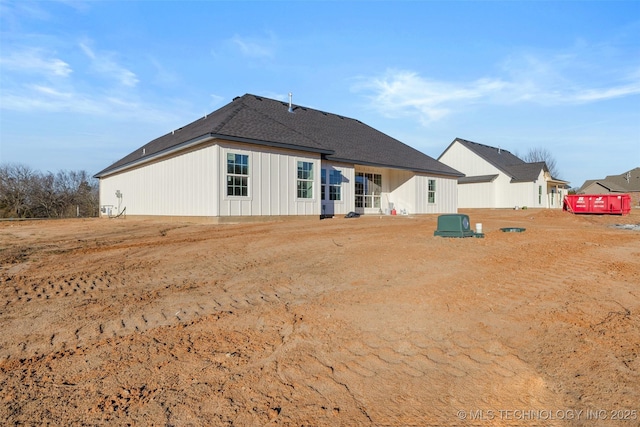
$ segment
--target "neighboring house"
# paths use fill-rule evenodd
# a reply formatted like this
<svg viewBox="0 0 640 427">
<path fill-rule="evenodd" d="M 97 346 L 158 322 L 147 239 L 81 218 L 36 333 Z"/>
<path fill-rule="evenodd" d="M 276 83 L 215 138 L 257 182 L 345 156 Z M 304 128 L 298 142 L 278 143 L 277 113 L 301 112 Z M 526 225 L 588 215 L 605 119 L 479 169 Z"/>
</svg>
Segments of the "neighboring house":
<svg viewBox="0 0 640 427">
<path fill-rule="evenodd" d="M 394 207 L 398 213 L 420 214 L 457 212 L 457 179 L 464 174 L 354 119 L 258 96 L 246 94 L 208 115 L 148 143 L 95 175 L 100 181 L 100 204 L 103 215 L 117 215 L 126 210 L 126 215 L 194 217 L 217 219 L 232 217 L 347 214 L 351 211 L 363 214 L 391 213 Z"/>
<path fill-rule="evenodd" d="M 550 175 L 545 162 L 527 163 L 506 150 L 477 143 L 459 138 L 456 138 L 437 159 L 466 175 L 458 179 L 458 208 L 465 208 L 562 208 L 562 201 L 568 190 L 568 182 L 554 178 Z"/>
<path fill-rule="evenodd" d="M 618 175 L 610 175 L 603 179 L 597 180 L 587 180 L 577 192 L 579 194 L 598 194 L 621 193 L 626 193 L 630 194 L 632 201 L 632 206 L 640 206 L 640 166 L 631 170 Z"/>
</svg>

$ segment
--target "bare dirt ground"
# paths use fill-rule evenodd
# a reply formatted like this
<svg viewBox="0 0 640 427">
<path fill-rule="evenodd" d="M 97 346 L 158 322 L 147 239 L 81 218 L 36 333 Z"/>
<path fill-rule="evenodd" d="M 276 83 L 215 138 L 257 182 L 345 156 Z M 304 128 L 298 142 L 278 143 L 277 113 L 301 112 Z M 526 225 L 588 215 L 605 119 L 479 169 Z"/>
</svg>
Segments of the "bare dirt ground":
<svg viewBox="0 0 640 427">
<path fill-rule="evenodd" d="M 639 426 L 640 420 L 640 231 L 611 227 L 615 224 L 640 224 L 640 209 L 627 216 L 575 216 L 565 212 L 541 210 L 466 210 L 473 224 L 482 222 L 486 238 L 447 239 L 433 236 L 438 216 L 301 219 L 260 223 L 215 225 L 139 220 L 130 218 L 0 223 L 0 422 L 4 425 L 163 425 L 402 426 L 585 425 Z M 524 233 L 502 233 L 500 227 L 525 227 Z"/>
</svg>

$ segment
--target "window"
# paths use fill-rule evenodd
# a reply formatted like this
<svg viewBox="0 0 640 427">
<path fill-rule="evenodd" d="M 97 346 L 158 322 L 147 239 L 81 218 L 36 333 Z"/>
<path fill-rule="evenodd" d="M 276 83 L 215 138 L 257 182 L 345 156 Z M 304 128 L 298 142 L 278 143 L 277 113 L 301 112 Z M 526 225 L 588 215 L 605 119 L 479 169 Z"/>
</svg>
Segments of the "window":
<svg viewBox="0 0 640 427">
<path fill-rule="evenodd" d="M 331 169 L 329 172 L 329 200 L 337 201 L 341 201 L 341 191 L 342 175 L 340 171 Z"/>
<path fill-rule="evenodd" d="M 232 153 L 227 153 L 227 196 L 233 196 L 248 197 L 249 164 L 249 155 L 244 155 Z"/>
<path fill-rule="evenodd" d="M 382 186 L 382 178 L 380 174 L 365 173 L 360 172 L 356 173 L 355 188 L 355 206 L 358 208 L 380 208 L 380 198 Z"/>
<path fill-rule="evenodd" d="M 542 204 L 542 186 L 539 186 L 539 202 L 538 200 L 539 205 Z"/>
<path fill-rule="evenodd" d="M 433 205 L 436 201 L 436 180 L 434 179 L 429 179 L 428 182 L 428 203 Z"/>
<path fill-rule="evenodd" d="M 309 199 L 313 198 L 313 163 L 310 162 L 298 161 L 297 180 L 297 197 L 301 199 Z"/>
</svg>

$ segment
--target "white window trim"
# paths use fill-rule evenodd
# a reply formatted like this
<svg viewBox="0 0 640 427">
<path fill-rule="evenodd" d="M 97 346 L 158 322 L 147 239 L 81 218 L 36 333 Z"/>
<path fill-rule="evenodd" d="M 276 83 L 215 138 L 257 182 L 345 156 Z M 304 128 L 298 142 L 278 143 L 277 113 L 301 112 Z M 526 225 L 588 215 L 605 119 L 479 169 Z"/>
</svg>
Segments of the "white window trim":
<svg viewBox="0 0 640 427">
<path fill-rule="evenodd" d="M 426 181 L 427 187 L 427 205 L 428 205 L 432 206 L 437 204 L 438 197 L 437 196 L 438 184 L 436 179 L 434 178 L 427 178 L 427 183 Z M 430 200 L 429 194 L 432 192 L 429 187 L 430 180 L 434 182 L 433 198 L 434 200 L 432 203 Z"/>
<path fill-rule="evenodd" d="M 327 193 L 328 201 L 335 203 L 341 203 L 344 199 L 344 189 L 342 184 L 344 179 L 342 171 L 338 169 L 328 169 L 327 172 L 328 176 L 327 177 L 327 186 L 328 190 Z M 332 188 L 338 188 L 340 199 L 331 199 L 330 197 Z M 340 177 L 340 180 L 338 184 L 332 184 L 330 178 L 333 173 L 338 173 Z"/>
<path fill-rule="evenodd" d="M 247 201 L 252 200 L 253 168 L 253 152 L 238 149 L 228 148 L 223 149 L 223 165 L 222 188 L 224 196 L 223 200 L 230 201 Z M 247 196 L 242 196 L 228 195 L 227 180 L 229 174 L 227 171 L 227 160 L 228 154 L 236 154 L 248 156 L 247 194 Z"/>
<path fill-rule="evenodd" d="M 319 183 L 320 182 L 318 173 L 321 173 L 322 167 L 318 168 L 319 164 L 311 159 L 303 158 L 297 158 L 295 161 L 295 183 L 294 187 L 295 195 L 295 200 L 298 202 L 316 202 L 320 196 L 318 195 Z M 309 180 L 298 179 L 298 162 L 308 163 L 312 164 L 313 178 Z M 308 198 L 304 198 L 298 197 L 298 181 L 312 182 L 312 197 Z M 320 172 L 317 170 L 320 169 Z"/>
</svg>

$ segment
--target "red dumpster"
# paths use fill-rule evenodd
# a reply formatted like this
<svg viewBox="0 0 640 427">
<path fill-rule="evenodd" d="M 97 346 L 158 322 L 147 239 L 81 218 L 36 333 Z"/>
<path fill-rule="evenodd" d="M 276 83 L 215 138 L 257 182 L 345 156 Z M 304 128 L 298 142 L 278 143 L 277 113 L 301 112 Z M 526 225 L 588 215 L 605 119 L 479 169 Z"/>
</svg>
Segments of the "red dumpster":
<svg viewBox="0 0 640 427">
<path fill-rule="evenodd" d="M 566 195 L 563 204 L 563 210 L 576 214 L 610 214 L 625 215 L 630 213 L 631 207 L 631 198 L 629 194 L 594 194 L 590 195 L 582 194 Z"/>
</svg>

